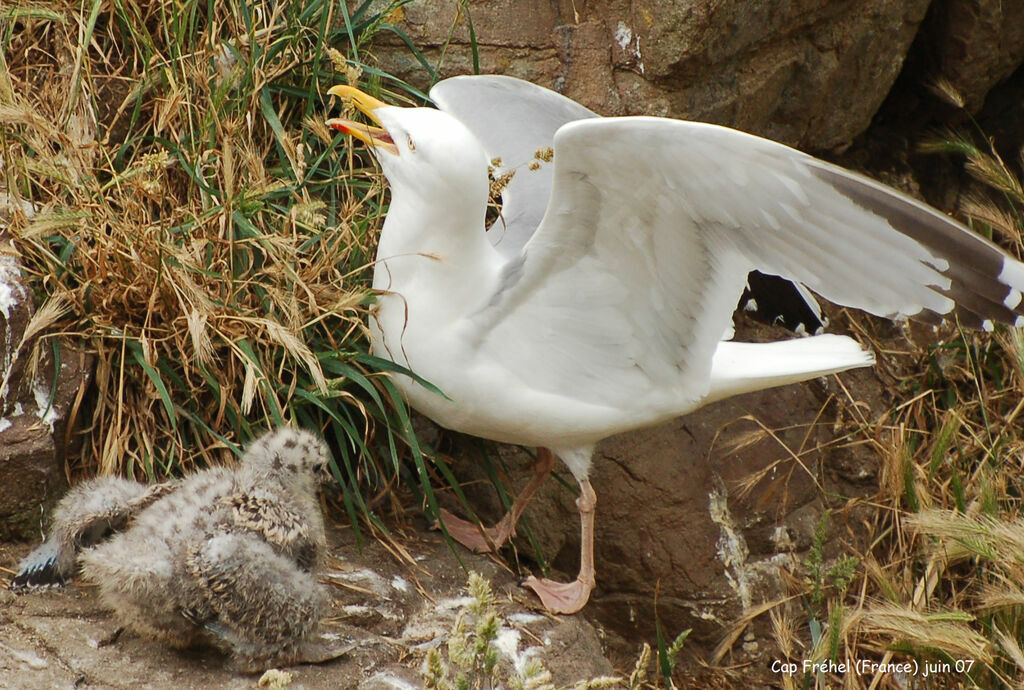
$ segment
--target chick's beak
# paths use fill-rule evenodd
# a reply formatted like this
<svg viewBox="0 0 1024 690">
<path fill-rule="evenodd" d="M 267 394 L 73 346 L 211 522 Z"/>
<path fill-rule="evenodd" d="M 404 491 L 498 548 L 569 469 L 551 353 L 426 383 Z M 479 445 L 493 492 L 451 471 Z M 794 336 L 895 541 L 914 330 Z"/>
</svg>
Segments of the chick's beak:
<svg viewBox="0 0 1024 690">
<path fill-rule="evenodd" d="M 382 127 L 365 124 L 340 118 L 332 118 L 325 121 L 328 126 L 343 133 L 351 135 L 373 148 L 381 149 L 393 155 L 398 155 L 399 151 L 390 134 Z M 358 109 L 379 125 L 381 120 L 375 113 L 379 108 L 388 107 L 387 104 L 351 86 L 345 85 L 336 85 L 328 90 L 328 94 L 333 95 L 350 102 Z"/>
</svg>

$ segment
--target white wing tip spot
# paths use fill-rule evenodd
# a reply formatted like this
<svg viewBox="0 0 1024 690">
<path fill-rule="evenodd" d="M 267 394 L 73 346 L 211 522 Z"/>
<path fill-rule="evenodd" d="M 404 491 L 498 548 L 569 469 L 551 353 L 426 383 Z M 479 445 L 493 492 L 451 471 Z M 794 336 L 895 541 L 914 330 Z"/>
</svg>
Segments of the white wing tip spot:
<svg viewBox="0 0 1024 690">
<path fill-rule="evenodd" d="M 1020 303 L 1022 298 L 1022 294 L 1019 290 L 1011 288 L 1002 303 L 1009 309 L 1014 310 Z"/>
<path fill-rule="evenodd" d="M 1024 264 L 1021 263 L 1009 257 L 1003 257 L 1003 267 L 998 277 L 999 281 L 1018 290 L 1024 290 Z"/>
<path fill-rule="evenodd" d="M 993 321 L 989 319 L 984 319 L 981 324 L 982 329 L 987 332 L 990 332 L 994 330 L 994 325 Z"/>
</svg>

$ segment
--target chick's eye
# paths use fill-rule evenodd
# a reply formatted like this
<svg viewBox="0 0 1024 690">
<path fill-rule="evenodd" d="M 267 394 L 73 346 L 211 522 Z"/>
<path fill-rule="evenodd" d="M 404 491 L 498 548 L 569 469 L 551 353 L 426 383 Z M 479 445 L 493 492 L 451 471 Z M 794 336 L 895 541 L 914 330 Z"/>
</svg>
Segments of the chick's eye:
<svg viewBox="0 0 1024 690">
<path fill-rule="evenodd" d="M 416 148 L 411 136 L 407 134 L 407 145 L 409 150 L 415 152 Z"/>
</svg>

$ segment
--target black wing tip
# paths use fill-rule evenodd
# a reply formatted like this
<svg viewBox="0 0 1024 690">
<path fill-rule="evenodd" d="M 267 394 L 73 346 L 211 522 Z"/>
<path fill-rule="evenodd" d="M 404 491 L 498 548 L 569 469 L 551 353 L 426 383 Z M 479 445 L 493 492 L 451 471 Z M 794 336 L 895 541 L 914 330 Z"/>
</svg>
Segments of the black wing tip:
<svg viewBox="0 0 1024 690">
<path fill-rule="evenodd" d="M 908 196 L 862 176 L 839 170 L 832 165 L 813 163 L 810 168 L 815 175 L 862 208 L 884 219 L 891 227 L 919 244 L 943 264 L 931 263 L 936 271 L 950 280 L 949 289 L 933 288 L 956 304 L 945 313 L 927 312 L 909 315 L 912 319 L 929 323 L 940 323 L 955 319 L 963 327 L 992 332 L 997 322 L 1017 327 L 1024 326 L 1024 265 L 994 243 L 972 231 L 954 219 Z"/>
<path fill-rule="evenodd" d="M 949 268 L 941 273 L 951 280 L 949 288 L 937 290 L 952 301 L 955 305 L 949 312 L 937 315 L 938 319 L 943 322 L 955 319 L 958 324 L 964 327 L 987 332 L 993 332 L 997 323 L 1013 327 L 1024 327 L 1024 301 L 1021 294 L 1024 289 L 1024 266 L 1008 255 L 1003 258 L 1002 271 L 985 275 L 970 266 L 951 264 Z"/>
<path fill-rule="evenodd" d="M 35 562 L 24 565 L 9 583 L 9 590 L 16 593 L 20 593 L 62 587 L 66 585 L 66 580 L 57 568 L 56 558 L 41 562 Z"/>
</svg>

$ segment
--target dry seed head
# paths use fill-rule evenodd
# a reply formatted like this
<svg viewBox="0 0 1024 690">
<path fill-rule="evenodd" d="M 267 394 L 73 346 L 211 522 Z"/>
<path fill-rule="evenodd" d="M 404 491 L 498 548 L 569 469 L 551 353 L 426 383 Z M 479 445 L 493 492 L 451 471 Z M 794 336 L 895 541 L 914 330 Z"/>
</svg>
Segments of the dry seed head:
<svg viewBox="0 0 1024 690">
<path fill-rule="evenodd" d="M 882 603 L 863 609 L 858 615 L 861 635 L 867 633 L 909 642 L 914 645 L 941 650 L 955 658 L 960 657 L 972 658 L 983 663 L 992 663 L 992 646 L 987 640 L 970 627 L 969 623 L 973 622 L 973 616 L 960 612 L 924 613 L 890 603 Z"/>
<path fill-rule="evenodd" d="M 949 104 L 961 109 L 965 109 L 965 101 L 962 95 L 948 79 L 944 77 L 940 77 L 933 82 L 930 86 L 930 90 Z"/>
<path fill-rule="evenodd" d="M 498 198 L 513 178 L 516 172 L 514 169 L 506 172 L 497 177 L 492 179 L 489 186 L 489 192 L 490 198 L 494 199 Z"/>
<path fill-rule="evenodd" d="M 975 192 L 968 192 L 961 202 L 960 207 L 962 213 L 970 218 L 986 224 L 998 231 L 1003 236 L 1012 238 L 1019 244 L 1022 240 L 1022 228 L 1018 226 L 1017 219 L 1014 214 L 1003 209 L 989 197 Z"/>
<path fill-rule="evenodd" d="M 793 621 L 782 607 L 777 607 L 770 610 L 770 616 L 773 633 L 774 638 L 784 659 L 789 659 L 794 657 L 795 647 L 795 627 Z"/>
<path fill-rule="evenodd" d="M 315 135 L 322 143 L 329 144 L 333 139 L 333 133 L 331 129 L 324 124 L 322 118 L 309 117 L 304 120 L 304 127 Z"/>
<path fill-rule="evenodd" d="M 1024 519 L 1020 518 L 1011 521 L 999 520 L 986 516 L 973 517 L 949 510 L 926 510 L 905 518 L 905 523 L 925 535 L 937 539 L 940 546 L 939 554 L 950 560 L 956 560 L 973 556 L 980 556 L 996 564 L 1024 564 Z"/>
<path fill-rule="evenodd" d="M 1016 176 L 995 152 L 994 147 L 990 147 L 992 152 L 988 153 L 980 151 L 972 155 L 968 155 L 968 159 L 966 167 L 967 171 L 980 182 L 1019 199 L 1024 198 L 1024 189 Z"/>
<path fill-rule="evenodd" d="M 573 690 L 596 690 L 602 688 L 610 688 L 621 687 L 622 682 L 622 678 L 615 676 L 601 676 L 593 679 L 578 682 L 573 686 Z"/>
<path fill-rule="evenodd" d="M 1015 637 L 1007 633 L 998 626 L 994 626 L 994 632 L 1001 648 L 1017 667 L 1018 671 L 1024 671 L 1024 651 Z"/>
<path fill-rule="evenodd" d="M 194 355 L 197 362 L 207 367 L 211 362 L 213 357 L 213 346 L 207 328 L 208 314 L 203 314 L 193 308 L 187 316 L 187 324 Z"/>
<path fill-rule="evenodd" d="M 293 677 L 291 673 L 278 669 L 268 669 L 260 678 L 258 682 L 258 687 L 266 687 L 272 690 L 281 690 L 291 684 Z"/>
<path fill-rule="evenodd" d="M 978 593 L 977 600 L 978 608 L 982 610 L 993 611 L 1024 606 L 1024 593 L 1016 582 L 1004 579 L 1000 584 L 984 584 Z"/>
<path fill-rule="evenodd" d="M 652 655 L 652 651 L 650 645 L 644 641 L 639 657 L 629 678 L 629 687 L 631 690 L 640 688 L 646 680 Z"/>
</svg>

